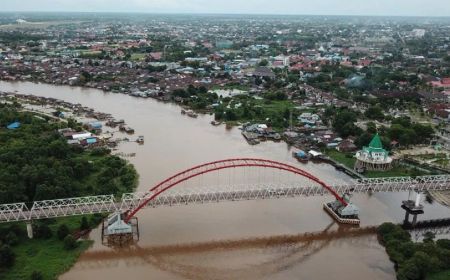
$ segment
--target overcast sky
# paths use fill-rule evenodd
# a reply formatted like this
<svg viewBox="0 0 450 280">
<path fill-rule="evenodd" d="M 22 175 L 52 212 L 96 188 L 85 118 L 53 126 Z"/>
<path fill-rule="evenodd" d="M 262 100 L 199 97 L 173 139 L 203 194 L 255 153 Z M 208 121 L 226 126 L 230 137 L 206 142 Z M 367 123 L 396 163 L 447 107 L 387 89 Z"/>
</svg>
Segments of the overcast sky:
<svg viewBox="0 0 450 280">
<path fill-rule="evenodd" d="M 450 16 L 450 0 L 0 0 L 0 11 L 74 11 L 91 12 L 134 12 L 157 13 L 195 13 L 272 14 L 331 15 L 387 15 L 410 16 Z"/>
</svg>

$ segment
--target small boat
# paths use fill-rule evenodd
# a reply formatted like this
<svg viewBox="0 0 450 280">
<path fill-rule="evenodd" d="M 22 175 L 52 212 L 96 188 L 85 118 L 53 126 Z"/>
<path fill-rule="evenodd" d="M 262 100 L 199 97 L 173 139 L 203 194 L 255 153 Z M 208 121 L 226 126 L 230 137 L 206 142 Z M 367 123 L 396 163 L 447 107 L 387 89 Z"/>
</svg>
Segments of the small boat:
<svg viewBox="0 0 450 280">
<path fill-rule="evenodd" d="M 134 134 L 135 130 L 134 132 L 134 129 L 128 126 L 122 125 L 120 125 L 119 128 L 120 131 L 125 132 L 129 134 Z"/>
<path fill-rule="evenodd" d="M 137 143 L 142 144 L 144 143 L 144 136 L 138 136 L 138 137 L 136 141 Z"/>
<path fill-rule="evenodd" d="M 219 126 L 221 123 L 222 122 L 215 121 L 211 121 L 211 125 L 215 126 Z"/>
<path fill-rule="evenodd" d="M 296 152 L 293 152 L 294 159 L 295 157 L 298 161 L 303 162 L 308 162 L 310 158 L 310 157 L 307 153 L 302 150 L 300 150 Z"/>
<path fill-rule="evenodd" d="M 251 145 L 256 145 L 260 143 L 261 142 L 257 139 L 250 139 L 252 140 L 248 140 L 248 143 Z"/>
<path fill-rule="evenodd" d="M 126 133 L 130 134 L 134 134 L 134 132 L 135 132 L 133 128 L 129 127 L 126 127 L 125 132 L 126 130 Z"/>
<path fill-rule="evenodd" d="M 197 115 L 194 111 L 190 110 L 186 112 L 189 117 L 196 118 L 198 117 L 198 113 Z"/>
</svg>

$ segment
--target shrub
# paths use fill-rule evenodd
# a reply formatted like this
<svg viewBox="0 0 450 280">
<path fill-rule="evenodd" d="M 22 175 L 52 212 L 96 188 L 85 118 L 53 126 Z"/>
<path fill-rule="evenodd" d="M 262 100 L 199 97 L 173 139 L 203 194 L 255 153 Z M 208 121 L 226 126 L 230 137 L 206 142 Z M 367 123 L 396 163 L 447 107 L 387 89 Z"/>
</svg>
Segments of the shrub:
<svg viewBox="0 0 450 280">
<path fill-rule="evenodd" d="M 9 245 L 3 245 L 0 249 L 0 267 L 8 268 L 14 265 L 15 259 L 15 255 Z"/>
<path fill-rule="evenodd" d="M 90 229 L 89 223 L 86 217 L 82 217 L 80 223 L 80 230 L 85 230 Z"/>
<path fill-rule="evenodd" d="M 39 224 L 34 227 L 34 236 L 35 238 L 48 239 L 52 237 L 52 232 L 50 228 L 45 224 Z"/>
<path fill-rule="evenodd" d="M 30 274 L 30 279 L 33 280 L 43 280 L 44 278 L 43 279 L 43 274 L 39 271 L 33 271 L 31 275 Z"/>
<path fill-rule="evenodd" d="M 77 242 L 74 237 L 70 234 L 64 238 L 64 248 L 67 250 L 71 250 L 75 249 L 78 245 Z"/>
<path fill-rule="evenodd" d="M 448 239 L 438 239 L 436 243 L 438 247 L 445 249 L 450 250 L 450 240 Z"/>
<path fill-rule="evenodd" d="M 5 242 L 6 243 L 9 245 L 13 246 L 18 244 L 19 243 L 19 239 L 15 233 L 13 232 L 15 231 L 11 231 L 6 235 Z"/>
<path fill-rule="evenodd" d="M 57 230 L 57 236 L 59 240 L 64 240 L 64 239 L 70 232 L 68 227 L 64 224 L 63 224 L 59 226 Z"/>
</svg>

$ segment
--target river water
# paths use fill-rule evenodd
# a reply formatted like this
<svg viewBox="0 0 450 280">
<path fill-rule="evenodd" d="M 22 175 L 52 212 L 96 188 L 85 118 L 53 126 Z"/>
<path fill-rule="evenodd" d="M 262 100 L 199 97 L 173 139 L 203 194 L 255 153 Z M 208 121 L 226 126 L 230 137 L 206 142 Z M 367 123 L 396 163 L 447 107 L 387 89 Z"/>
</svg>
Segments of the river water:
<svg viewBox="0 0 450 280">
<path fill-rule="evenodd" d="M 73 268 L 59 278 L 63 280 L 98 279 L 315 279 L 321 280 L 336 279 L 395 279 L 395 271 L 384 250 L 378 243 L 375 234 L 365 234 L 349 237 L 336 236 L 313 240 L 307 237 L 292 240 L 292 236 L 307 232 L 333 231 L 340 229 L 322 209 L 322 203 L 333 198 L 327 196 L 319 197 L 225 203 L 146 209 L 139 212 L 140 242 L 133 248 L 115 249 L 109 248 L 100 243 L 100 229 L 92 231 L 91 238 L 95 241 L 93 246 L 83 254 Z M 270 159 L 297 165 L 328 182 L 351 180 L 347 176 L 324 164 L 301 164 L 292 158 L 290 147 L 284 143 L 265 142 L 251 147 L 242 137 L 238 129 L 227 130 L 222 126 L 215 127 L 210 125 L 213 116 L 204 115 L 194 119 L 181 115 L 179 105 L 165 104 L 152 99 L 141 99 L 119 94 L 107 93 L 94 89 L 87 89 L 20 82 L 14 83 L 0 82 L 0 90 L 56 98 L 90 107 L 98 111 L 112 114 L 117 119 L 123 119 L 136 130 L 136 134 L 145 136 L 145 144 L 127 143 L 120 146 L 123 153 L 136 153 L 136 157 L 129 159 L 135 166 L 140 176 L 139 190 L 144 191 L 173 174 L 198 164 L 222 159 L 238 157 L 252 157 Z M 352 200 L 360 207 L 362 226 L 377 225 L 386 221 L 402 221 L 403 215 L 399 204 L 408 194 L 391 194 L 357 195 Z M 448 217 L 450 213 L 449 209 L 433 204 L 427 204 L 422 219 Z"/>
</svg>

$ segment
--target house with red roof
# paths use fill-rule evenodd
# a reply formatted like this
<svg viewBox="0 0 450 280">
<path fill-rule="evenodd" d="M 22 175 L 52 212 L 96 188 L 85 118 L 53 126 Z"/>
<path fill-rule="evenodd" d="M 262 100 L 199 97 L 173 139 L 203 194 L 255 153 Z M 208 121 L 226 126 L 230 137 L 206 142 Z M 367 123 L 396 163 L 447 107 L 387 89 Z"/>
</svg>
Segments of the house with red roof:
<svg viewBox="0 0 450 280">
<path fill-rule="evenodd" d="M 154 61 L 160 61 L 162 58 L 163 53 L 161 52 L 152 52 L 149 54 L 149 58 Z"/>
<path fill-rule="evenodd" d="M 443 88 L 445 90 L 449 90 L 450 88 L 450 78 L 442 78 L 441 80 L 435 81 L 431 81 L 431 83 L 432 87 L 439 88 Z"/>
</svg>

